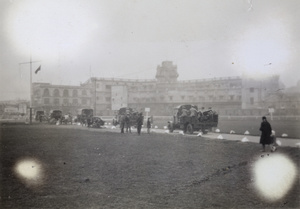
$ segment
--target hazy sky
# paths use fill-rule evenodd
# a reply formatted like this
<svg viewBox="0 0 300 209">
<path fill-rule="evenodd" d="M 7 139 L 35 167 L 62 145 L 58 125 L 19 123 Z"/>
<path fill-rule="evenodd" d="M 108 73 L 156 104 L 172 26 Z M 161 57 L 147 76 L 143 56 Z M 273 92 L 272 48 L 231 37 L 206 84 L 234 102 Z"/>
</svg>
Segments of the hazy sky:
<svg viewBox="0 0 300 209">
<path fill-rule="evenodd" d="M 19 98 L 29 98 L 29 92 L 30 64 L 18 65 L 23 62 L 29 62 L 31 56 L 33 61 L 41 61 L 32 65 L 33 72 L 40 64 L 42 69 L 38 74 L 33 74 L 33 82 L 48 82 L 54 84 L 77 85 L 87 80 L 90 76 L 109 77 L 151 79 L 155 77 L 156 67 L 166 60 L 171 61 L 178 66 L 179 80 L 248 75 L 259 77 L 272 74 L 279 74 L 281 80 L 287 87 L 295 85 L 300 78 L 299 68 L 300 52 L 300 23 L 300 0 L 159 0 L 0 0 L 1 29 L 0 34 L 0 100 Z"/>
</svg>

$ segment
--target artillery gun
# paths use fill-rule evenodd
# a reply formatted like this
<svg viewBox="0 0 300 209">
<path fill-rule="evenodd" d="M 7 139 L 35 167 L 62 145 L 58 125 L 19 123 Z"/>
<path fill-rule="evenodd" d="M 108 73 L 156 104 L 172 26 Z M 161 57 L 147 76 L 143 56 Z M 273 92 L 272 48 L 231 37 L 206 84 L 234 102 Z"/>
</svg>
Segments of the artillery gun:
<svg viewBox="0 0 300 209">
<path fill-rule="evenodd" d="M 195 105 L 185 104 L 187 105 L 181 105 L 174 108 L 174 112 L 173 121 L 169 121 L 168 124 L 168 128 L 170 132 L 172 132 L 176 129 L 179 129 L 184 131 L 184 133 L 192 134 L 195 131 L 201 131 L 205 135 L 208 131 L 212 131 L 212 127 L 217 127 L 218 123 L 218 114 L 214 111 L 210 109 L 205 111 L 198 111 L 198 107 Z"/>
<path fill-rule="evenodd" d="M 102 118 L 99 116 L 93 116 L 92 118 L 92 122 L 91 127 L 96 128 L 101 128 L 101 125 L 102 127 L 105 123 L 104 119 L 103 121 Z"/>
<path fill-rule="evenodd" d="M 56 121 L 61 120 L 62 116 L 62 111 L 60 110 L 51 110 L 50 113 L 49 119 L 49 123 L 58 122 Z"/>
</svg>

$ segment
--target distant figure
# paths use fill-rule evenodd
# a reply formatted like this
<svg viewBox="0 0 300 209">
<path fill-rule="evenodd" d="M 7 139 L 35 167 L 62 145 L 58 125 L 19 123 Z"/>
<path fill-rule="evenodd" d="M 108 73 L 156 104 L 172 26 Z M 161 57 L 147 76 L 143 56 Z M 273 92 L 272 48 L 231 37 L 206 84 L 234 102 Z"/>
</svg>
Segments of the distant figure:
<svg viewBox="0 0 300 209">
<path fill-rule="evenodd" d="M 191 120 L 194 124 L 197 117 L 198 114 L 196 108 L 192 107 L 190 109 L 190 114 Z"/>
<path fill-rule="evenodd" d="M 137 131 L 139 136 L 141 134 L 141 130 L 143 123 L 144 118 L 143 117 L 142 113 L 139 113 L 137 120 Z"/>
<path fill-rule="evenodd" d="M 121 115 L 120 118 L 120 125 L 121 133 L 124 133 L 125 120 L 125 116 L 123 115 Z"/>
<path fill-rule="evenodd" d="M 39 121 L 41 124 L 42 121 L 42 117 L 44 116 L 40 115 L 39 116 Z"/>
<path fill-rule="evenodd" d="M 270 137 L 272 130 L 270 123 L 268 122 L 265 116 L 262 117 L 262 122 L 259 130 L 261 131 L 260 144 L 262 144 L 262 152 L 265 152 L 265 146 L 266 144 L 269 145 L 271 144 L 271 137 Z"/>
<path fill-rule="evenodd" d="M 201 121 L 203 120 L 203 116 L 202 118 L 203 114 L 201 110 L 199 110 L 198 113 L 198 120 Z"/>
<path fill-rule="evenodd" d="M 91 126 L 92 122 L 92 118 L 90 117 L 88 117 L 87 120 L 87 124 L 88 128 Z"/>
<path fill-rule="evenodd" d="M 180 116 L 180 120 L 182 121 L 186 121 L 185 120 L 188 115 L 188 110 L 184 108 L 183 107 L 182 112 Z"/>
<path fill-rule="evenodd" d="M 272 145 L 271 148 L 271 152 L 275 152 L 277 150 L 276 135 L 274 130 L 271 131 L 271 135 L 270 138 L 271 136 L 271 141 Z"/>
<path fill-rule="evenodd" d="M 128 114 L 126 114 L 125 119 L 125 123 L 126 133 L 129 133 L 127 132 L 131 133 L 131 128 L 130 119 L 130 115 Z"/>
<path fill-rule="evenodd" d="M 150 116 L 147 120 L 147 133 L 150 134 L 151 124 L 151 120 Z"/>
</svg>

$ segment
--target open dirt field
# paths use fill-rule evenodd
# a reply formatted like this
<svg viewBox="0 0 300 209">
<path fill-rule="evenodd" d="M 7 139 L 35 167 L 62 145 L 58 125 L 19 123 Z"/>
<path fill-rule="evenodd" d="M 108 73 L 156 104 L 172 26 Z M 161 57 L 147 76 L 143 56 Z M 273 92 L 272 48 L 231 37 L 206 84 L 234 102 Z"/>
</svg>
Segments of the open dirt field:
<svg viewBox="0 0 300 209">
<path fill-rule="evenodd" d="M 299 167 L 299 148 L 281 147 L 274 153 L 269 152 L 261 153 L 259 144 L 220 140 L 216 140 L 171 134 L 143 133 L 140 137 L 136 133 L 128 134 L 122 134 L 103 129 L 90 129 L 79 127 L 66 128 L 65 126 L 58 126 L 45 124 L 25 125 L 9 125 L 1 126 L 0 133 L 0 146 L 1 174 L 0 178 L 1 208 L 123 208 L 290 208 L 300 208 Z M 291 186 L 281 198 L 272 201 L 263 197 L 256 188 L 257 178 L 254 174 L 255 163 L 263 159 L 271 158 L 277 155 L 285 155 L 296 168 L 296 180 L 292 182 Z M 275 186 L 277 182 L 288 180 L 292 175 L 289 174 L 273 179 Z M 276 176 L 280 170 L 270 171 L 270 178 Z M 272 185 L 269 193 L 274 192 Z M 27 160 L 27 164 L 19 164 Z"/>
</svg>

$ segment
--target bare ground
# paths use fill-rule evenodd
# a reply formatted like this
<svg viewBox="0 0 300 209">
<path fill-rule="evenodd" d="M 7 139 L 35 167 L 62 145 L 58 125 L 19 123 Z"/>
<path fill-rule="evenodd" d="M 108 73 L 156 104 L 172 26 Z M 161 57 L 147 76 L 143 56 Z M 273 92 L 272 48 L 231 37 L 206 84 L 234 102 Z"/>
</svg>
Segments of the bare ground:
<svg viewBox="0 0 300 209">
<path fill-rule="evenodd" d="M 128 134 L 122 134 L 105 130 L 93 130 L 58 127 L 45 124 L 31 125 L 10 125 L 2 126 L 0 130 L 1 190 L 1 208 L 163 208 L 300 208 L 299 173 L 295 183 L 286 196 L 274 202 L 267 201 L 260 196 L 254 186 L 254 181 L 252 173 L 253 163 L 262 156 L 259 144 L 238 142 L 222 140 L 216 140 L 178 135 L 158 134 L 143 134 L 139 137 L 136 133 Z M 13 171 L 17 162 L 25 158 L 37 159 L 41 164 L 40 182 L 29 183 L 23 180 Z M 294 161 L 299 172 L 299 148 L 281 147 L 278 152 L 284 154 Z M 270 153 L 264 153 L 265 158 Z"/>
</svg>

